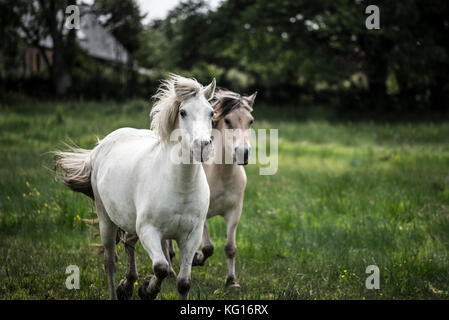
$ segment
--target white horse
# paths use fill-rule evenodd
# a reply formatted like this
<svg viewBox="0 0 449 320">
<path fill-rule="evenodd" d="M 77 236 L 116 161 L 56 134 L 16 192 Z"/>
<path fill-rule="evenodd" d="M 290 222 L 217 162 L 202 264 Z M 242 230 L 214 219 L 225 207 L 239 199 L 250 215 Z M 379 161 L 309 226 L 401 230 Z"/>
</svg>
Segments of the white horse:
<svg viewBox="0 0 449 320">
<path fill-rule="evenodd" d="M 105 269 L 108 279 L 110 299 L 131 298 L 137 276 L 134 252 L 134 246 L 138 237 L 152 260 L 154 275 L 147 278 L 139 289 L 139 296 L 143 299 L 154 299 L 159 292 L 162 281 L 170 272 L 169 262 L 164 254 L 166 239 L 175 239 L 180 249 L 180 269 L 177 279 L 177 288 L 181 299 L 187 299 L 190 288 L 192 262 L 196 251 L 201 242 L 203 227 L 208 210 L 210 193 L 207 181 L 201 162 L 207 161 L 212 148 L 211 137 L 213 110 L 208 100 L 214 97 L 215 79 L 205 88 L 194 80 L 172 75 L 168 80 L 164 81 L 155 96 L 157 101 L 151 112 L 151 130 L 140 130 L 129 128 L 118 129 L 107 136 L 92 150 L 75 149 L 70 152 L 57 152 L 57 163 L 64 171 L 64 183 L 73 190 L 82 192 L 94 198 L 99 221 L 101 241 L 104 247 Z M 115 243 L 118 228 L 127 232 L 126 247 L 129 261 L 126 279 L 121 281 L 116 292 L 114 274 L 116 267 Z M 174 142 L 169 139 L 174 129 L 181 129 L 180 143 L 183 152 L 188 152 L 196 161 L 188 163 L 174 163 L 170 155 L 179 148 L 178 141 Z"/>
</svg>

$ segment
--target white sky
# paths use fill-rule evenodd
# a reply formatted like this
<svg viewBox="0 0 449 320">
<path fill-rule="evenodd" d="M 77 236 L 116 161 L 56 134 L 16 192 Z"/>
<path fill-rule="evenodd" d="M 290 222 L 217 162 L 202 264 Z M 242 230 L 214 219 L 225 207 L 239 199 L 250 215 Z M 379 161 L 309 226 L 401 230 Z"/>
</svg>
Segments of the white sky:
<svg viewBox="0 0 449 320">
<path fill-rule="evenodd" d="M 147 15 L 143 22 L 147 23 L 152 20 L 157 18 L 161 19 L 165 18 L 169 10 L 173 9 L 173 8 L 183 0 L 137 0 L 140 7 L 142 13 L 147 13 Z M 206 0 L 205 2 L 209 4 L 212 8 L 216 8 L 220 1 L 221 0 Z"/>
</svg>

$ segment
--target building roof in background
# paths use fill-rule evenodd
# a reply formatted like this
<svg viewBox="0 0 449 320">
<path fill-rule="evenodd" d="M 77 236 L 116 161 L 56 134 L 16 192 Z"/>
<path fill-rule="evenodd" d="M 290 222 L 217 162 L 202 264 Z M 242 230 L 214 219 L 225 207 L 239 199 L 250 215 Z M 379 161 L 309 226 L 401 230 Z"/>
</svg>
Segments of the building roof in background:
<svg viewBox="0 0 449 320">
<path fill-rule="evenodd" d="M 80 28 L 77 32 L 77 42 L 81 48 L 85 50 L 90 56 L 110 62 L 123 64 L 127 64 L 131 60 L 131 55 L 126 49 L 113 35 L 110 31 L 101 24 L 96 14 L 85 9 L 87 7 L 81 7 Z M 40 45 L 47 48 L 53 48 L 53 43 L 52 38 L 49 36 L 39 41 Z M 23 19 L 25 24 L 30 17 L 26 15 Z M 62 19 L 65 17 L 62 15 L 58 15 L 58 19 Z M 66 33 L 69 29 L 65 29 Z M 24 36 L 23 32 L 19 31 Z"/>
<path fill-rule="evenodd" d="M 113 36 L 111 32 L 102 26 L 98 20 L 97 16 L 93 13 L 86 13 L 82 15 L 80 23 L 80 28 L 77 32 L 77 36 L 78 44 L 91 56 L 111 62 L 126 64 L 130 61 L 131 57 L 129 53 L 123 45 Z"/>
</svg>

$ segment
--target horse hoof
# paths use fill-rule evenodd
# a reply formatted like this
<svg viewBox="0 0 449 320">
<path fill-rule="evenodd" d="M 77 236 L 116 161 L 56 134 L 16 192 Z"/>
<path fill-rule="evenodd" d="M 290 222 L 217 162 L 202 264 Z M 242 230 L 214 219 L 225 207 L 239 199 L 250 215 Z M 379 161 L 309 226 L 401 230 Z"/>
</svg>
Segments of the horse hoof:
<svg viewBox="0 0 449 320">
<path fill-rule="evenodd" d="M 205 259 L 203 253 L 199 251 L 197 253 L 196 251 L 192 264 L 192 266 L 203 266 L 204 264 Z"/>
<path fill-rule="evenodd" d="M 239 289 L 241 288 L 239 284 L 236 282 L 231 284 L 230 284 L 226 286 L 226 288 L 231 289 Z"/>
<path fill-rule="evenodd" d="M 154 300 L 157 296 L 160 291 L 160 287 L 159 287 L 155 285 L 152 289 L 151 286 L 152 278 L 157 278 L 153 275 L 149 275 L 145 280 L 139 288 L 138 292 L 139 296 L 142 300 Z"/>
<path fill-rule="evenodd" d="M 134 283 L 128 283 L 126 279 L 122 279 L 119 284 L 116 290 L 118 300 L 130 300 L 132 296 L 134 288 Z"/>
<path fill-rule="evenodd" d="M 236 281 L 234 277 L 228 277 L 226 283 L 226 288 L 235 289 L 239 289 L 240 287 L 240 286 L 237 281 Z"/>
</svg>

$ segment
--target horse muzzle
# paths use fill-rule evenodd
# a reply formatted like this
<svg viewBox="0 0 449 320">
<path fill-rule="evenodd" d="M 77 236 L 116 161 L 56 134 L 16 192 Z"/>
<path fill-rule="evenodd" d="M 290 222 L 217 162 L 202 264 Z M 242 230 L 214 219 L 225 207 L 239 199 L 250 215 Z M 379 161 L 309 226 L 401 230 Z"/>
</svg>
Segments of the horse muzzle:
<svg viewBox="0 0 449 320">
<path fill-rule="evenodd" d="M 249 161 L 250 149 L 252 148 L 245 146 L 243 147 L 236 147 L 234 151 L 234 159 L 237 165 L 247 165 Z"/>
<path fill-rule="evenodd" d="M 205 162 L 209 160 L 212 150 L 212 140 L 210 139 L 203 140 L 199 139 L 195 139 L 193 143 L 193 149 L 192 147 L 193 156 L 195 160 L 201 162 Z"/>
</svg>

